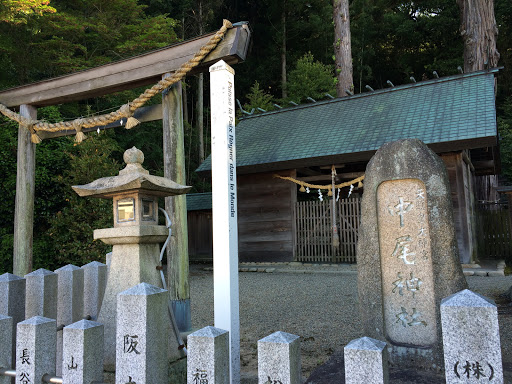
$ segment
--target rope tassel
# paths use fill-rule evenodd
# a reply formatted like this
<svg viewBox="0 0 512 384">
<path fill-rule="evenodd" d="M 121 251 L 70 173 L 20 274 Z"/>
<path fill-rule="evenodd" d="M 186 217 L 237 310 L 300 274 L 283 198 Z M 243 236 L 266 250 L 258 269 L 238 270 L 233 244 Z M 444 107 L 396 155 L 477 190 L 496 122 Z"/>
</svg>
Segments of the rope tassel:
<svg viewBox="0 0 512 384">
<path fill-rule="evenodd" d="M 84 122 L 84 120 L 82 119 L 76 119 L 72 124 L 75 131 L 76 131 L 75 142 L 79 144 L 86 138 L 85 134 L 82 131 L 82 126 Z"/>
<path fill-rule="evenodd" d="M 29 124 L 27 128 L 28 128 L 31 133 L 31 142 L 35 144 L 38 144 L 42 142 L 42 140 L 40 136 L 37 133 L 33 126 L 33 124 Z"/>
<path fill-rule="evenodd" d="M 140 124 L 140 121 L 135 118 L 133 116 L 128 118 L 126 123 L 125 128 L 129 130 L 130 129 Z"/>
<path fill-rule="evenodd" d="M 30 131 L 31 135 L 31 142 L 35 144 L 38 144 L 42 142 L 42 140 L 40 136 L 37 133 L 34 127 L 34 123 L 36 122 L 30 122 L 26 124 L 26 128 Z"/>
<path fill-rule="evenodd" d="M 31 142 L 35 144 L 38 144 L 42 142 L 42 140 L 38 134 L 34 131 L 31 135 Z"/>
</svg>

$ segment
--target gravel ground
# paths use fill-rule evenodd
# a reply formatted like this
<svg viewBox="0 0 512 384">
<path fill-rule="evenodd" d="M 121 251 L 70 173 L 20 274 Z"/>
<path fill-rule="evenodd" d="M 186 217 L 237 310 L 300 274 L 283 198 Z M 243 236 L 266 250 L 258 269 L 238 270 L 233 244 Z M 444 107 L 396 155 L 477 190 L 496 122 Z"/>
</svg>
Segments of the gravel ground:
<svg viewBox="0 0 512 384">
<path fill-rule="evenodd" d="M 325 363 L 334 352 L 341 349 L 351 340 L 364 336 L 361 329 L 357 298 L 357 274 L 352 272 L 336 273 L 309 273 L 305 274 L 244 272 L 239 274 L 240 290 L 241 358 L 242 376 L 247 383 L 252 382 L 257 375 L 257 341 L 262 338 L 276 331 L 283 331 L 301 336 L 302 369 L 304 378 L 308 377 L 315 368 Z M 203 270 L 203 266 L 192 265 L 190 276 L 192 323 L 195 329 L 214 324 L 213 305 L 213 273 Z M 467 277 L 470 289 L 501 302 L 500 296 L 512 285 L 512 276 L 505 277 Z M 502 306 L 499 311 L 500 331 L 504 363 L 512 363 L 512 307 Z"/>
</svg>

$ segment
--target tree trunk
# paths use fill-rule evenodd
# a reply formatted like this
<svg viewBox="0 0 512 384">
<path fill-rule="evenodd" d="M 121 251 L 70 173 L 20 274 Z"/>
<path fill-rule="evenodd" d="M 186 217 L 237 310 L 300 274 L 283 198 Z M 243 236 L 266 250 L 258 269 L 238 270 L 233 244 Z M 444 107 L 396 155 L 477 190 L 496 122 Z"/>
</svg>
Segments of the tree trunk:
<svg viewBox="0 0 512 384">
<path fill-rule="evenodd" d="M 199 158 L 200 162 L 204 161 L 205 156 L 204 155 L 204 117 L 203 98 L 203 94 L 204 74 L 200 73 L 198 76 L 198 83 L 197 106 L 197 120 L 199 145 Z"/>
<path fill-rule="evenodd" d="M 205 156 L 204 155 L 204 104 L 203 100 L 204 82 L 204 77 L 203 73 L 199 73 L 198 77 L 197 100 L 197 117 L 198 137 L 199 155 L 199 159 L 200 163 L 204 161 Z M 203 33 L 203 26 L 202 3 L 200 0 L 199 5 L 199 30 L 201 36 Z"/>
<path fill-rule="evenodd" d="M 460 32 L 464 42 L 464 72 L 467 73 L 497 67 L 500 55 L 496 47 L 496 40 L 498 32 L 494 12 L 494 0 L 457 0 L 461 13 L 461 23 Z M 475 178 L 475 189 L 480 190 L 485 189 L 485 194 L 478 198 L 486 201 L 496 201 L 499 197 L 496 188 L 498 184 L 498 179 L 497 175 L 488 175 Z M 470 251 L 471 263 L 477 258 L 476 253 L 475 220 L 474 214 L 468 225 L 468 230 L 471 235 L 471 246 L 474 251 Z M 475 212 L 474 201 L 472 198 L 470 212 Z M 488 255 L 478 255 L 485 258 Z"/>
<path fill-rule="evenodd" d="M 286 59 L 286 49 L 287 51 L 286 42 L 286 0 L 283 0 L 283 6 L 281 18 L 282 26 L 282 35 L 281 58 L 281 75 L 282 97 L 283 99 L 287 98 L 287 75 L 286 68 L 287 64 Z"/>
<path fill-rule="evenodd" d="M 187 87 L 186 79 L 185 77 L 182 81 L 182 90 L 183 106 L 183 110 L 184 122 L 189 122 L 188 106 Z"/>
<path fill-rule="evenodd" d="M 353 71 L 352 64 L 351 41 L 349 10 L 349 4 L 348 0 L 333 0 L 333 19 L 335 30 L 334 50 L 335 56 L 336 75 L 338 80 L 336 88 L 337 88 L 337 96 L 339 97 L 348 95 L 347 94 L 346 90 L 353 91 Z"/>
<path fill-rule="evenodd" d="M 496 39 L 498 32 L 494 12 L 494 0 L 457 0 L 461 13 L 461 25 L 460 29 L 464 42 L 464 72 L 472 72 L 489 68 L 497 67 L 500 55 L 496 47 Z"/>
</svg>

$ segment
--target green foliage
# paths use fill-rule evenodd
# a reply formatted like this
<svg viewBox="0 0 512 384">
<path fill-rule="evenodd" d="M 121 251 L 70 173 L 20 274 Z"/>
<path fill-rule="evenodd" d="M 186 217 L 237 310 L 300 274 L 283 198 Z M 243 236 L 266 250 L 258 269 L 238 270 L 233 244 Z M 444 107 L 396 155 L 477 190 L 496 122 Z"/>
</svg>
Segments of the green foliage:
<svg viewBox="0 0 512 384">
<path fill-rule="evenodd" d="M 498 124 L 498 129 L 500 137 L 499 146 L 500 144 L 500 154 L 502 166 L 502 173 L 507 179 L 509 183 L 512 182 L 512 97 L 508 97 L 501 106 L 502 112 L 497 120 Z"/>
<path fill-rule="evenodd" d="M 16 184 L 16 179 L 17 125 L 2 116 L 0 119 L 0 141 L 3 145 L 0 145 L 0 173 L 2 176 L 0 179 L 0 190 L 2 194 L 2 199 L 0 199 L 0 217 L 2 217 L 2 224 L 0 227 L 0 270 L 3 272 L 12 270 L 13 229 L 14 225 L 14 207 Z"/>
<path fill-rule="evenodd" d="M 250 89 L 250 92 L 246 96 L 248 102 L 244 106 L 244 110 L 251 112 L 254 108 L 257 114 L 257 108 L 260 108 L 269 111 L 274 109 L 273 103 L 274 103 L 272 95 L 271 95 L 260 88 L 260 83 L 256 80 L 253 85 Z"/>
<path fill-rule="evenodd" d="M 332 68 L 315 60 L 310 51 L 297 61 L 296 68 L 289 73 L 288 82 L 288 95 L 290 99 L 296 102 L 305 101 L 308 96 L 314 99 L 324 99 L 327 92 L 332 95 L 336 95 L 335 86 L 335 79 Z"/>
<path fill-rule="evenodd" d="M 500 72 L 498 79 L 497 100 L 498 106 L 504 103 L 505 99 L 512 94 L 512 2 L 508 0 L 495 0 L 495 6 L 496 20 L 499 31 L 497 39 L 497 47 L 500 54 L 500 58 L 499 65 L 505 67 Z"/>
<path fill-rule="evenodd" d="M 59 139 L 48 140 L 38 145 L 36 153 L 36 160 L 34 218 L 34 260 L 42 260 L 54 253 L 44 235 L 49 226 L 49 222 L 54 216 L 55 212 L 66 204 L 62 198 L 64 187 L 56 180 L 56 176 L 66 170 L 69 160 L 64 152 L 73 146 L 72 141 L 64 138 Z M 12 271 L 13 238 L 14 224 L 14 212 L 16 185 L 16 164 L 18 125 L 2 117 L 0 124 L 0 140 L 3 144 L 0 148 L 0 171 L 4 175 L 1 180 L 0 191 L 3 197 L 0 201 L 0 213 L 3 219 L 0 228 L 0 267 L 2 271 Z M 39 109 L 39 117 L 53 119 L 60 117 L 57 107 L 47 107 Z"/>
<path fill-rule="evenodd" d="M 88 1 L 76 0 L 53 0 L 58 12 L 43 18 L 30 18 L 26 24 L 20 25 L 0 23 L 0 33 L 3 38 L 0 44 L 0 62 L 3 62 L 8 70 L 5 76 L 17 79 L 19 84 L 43 78 L 55 76 L 100 65 L 165 46 L 178 41 L 174 30 L 178 23 L 164 14 L 149 17 L 144 14 L 144 5 L 138 4 L 137 0 L 92 0 Z M 5 78 L 6 85 L 13 85 Z"/>
<path fill-rule="evenodd" d="M 0 22 L 5 22 L 17 24 L 23 23 L 27 23 L 27 19 L 32 16 L 42 16 L 42 15 L 56 12 L 55 8 L 51 7 L 49 0 L 3 0 L 0 4 Z"/>
<path fill-rule="evenodd" d="M 79 145 L 74 144 L 65 154 L 69 159 L 69 167 L 56 179 L 64 187 L 64 193 L 59 197 L 65 202 L 65 206 L 50 220 L 50 227 L 45 235 L 47 240 L 52 244 L 53 252 L 53 260 L 33 258 L 35 268 L 39 267 L 39 263 L 46 265 L 50 264 L 52 268 L 71 263 L 79 266 L 95 260 L 104 261 L 105 254 L 109 251 L 109 247 L 98 241 L 93 241 L 93 229 L 113 227 L 113 215 L 112 200 L 108 199 L 80 198 L 69 186 L 86 184 L 102 177 L 116 175 L 121 165 L 112 159 L 112 154 L 120 149 L 113 137 L 113 132 L 103 132 L 99 135 L 93 134 Z"/>
<path fill-rule="evenodd" d="M 37 146 L 36 158 L 33 259 L 34 269 L 42 267 L 50 269 L 54 269 L 68 263 L 82 265 L 93 260 L 100 260 L 109 249 L 103 243 L 93 242 L 92 229 L 112 227 L 112 202 L 107 200 L 79 198 L 71 188 L 71 185 L 86 184 L 100 177 L 116 174 L 120 165 L 112 159 L 115 152 L 120 152 L 120 148 L 115 141 L 113 132 L 103 133 L 101 135 L 89 134 L 87 139 L 80 145 L 75 144 L 72 137 L 66 137 L 49 140 L 45 140 Z M 16 185 L 17 124 L 2 118 L 0 125 L 0 139 L 2 143 L 0 147 L 0 172 L 6 176 L 1 179 L 0 190 L 3 197 L 0 201 L 0 214 L 4 218 L 0 227 L 0 271 L 12 271 L 13 236 L 14 226 L 14 208 Z M 57 107 L 47 107 L 38 110 L 40 118 L 51 120 L 61 118 Z"/>
<path fill-rule="evenodd" d="M 376 0 L 354 0 L 351 4 L 352 49 L 354 62 L 354 83 L 356 92 L 365 92 L 365 84 L 385 88 L 387 79 L 396 84 L 408 83 L 411 75 L 415 76 L 418 80 L 424 78 L 432 78 L 432 71 L 436 70 L 442 76 L 457 73 L 457 66 L 462 64 L 463 43 L 459 33 L 460 20 L 458 6 L 454 0 L 422 0 L 418 1 Z"/>
</svg>

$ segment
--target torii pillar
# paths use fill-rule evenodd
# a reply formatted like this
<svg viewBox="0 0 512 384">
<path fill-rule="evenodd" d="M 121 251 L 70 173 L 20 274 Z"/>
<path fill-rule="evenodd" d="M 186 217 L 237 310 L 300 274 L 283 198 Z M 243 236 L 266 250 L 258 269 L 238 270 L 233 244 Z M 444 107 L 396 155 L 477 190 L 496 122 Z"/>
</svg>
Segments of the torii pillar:
<svg viewBox="0 0 512 384">
<path fill-rule="evenodd" d="M 177 325 L 181 332 L 191 331 L 191 319 L 189 275 L 188 233 L 186 199 L 185 195 L 165 197 L 165 210 L 169 215 L 171 222 L 172 238 L 167 248 L 168 266 L 168 287 L 171 303 L 176 319 Z M 163 140 L 164 154 L 164 177 L 174 180 L 179 184 L 186 185 L 186 177 L 184 143 L 183 105 L 182 96 L 182 85 L 179 81 L 162 93 Z M 170 76 L 170 74 L 164 74 L 163 78 Z"/>
<path fill-rule="evenodd" d="M 15 210 L 14 233 L 13 266 L 13 274 L 23 277 L 32 271 L 33 248 L 33 227 L 34 207 L 35 185 L 35 167 L 36 145 L 31 140 L 31 132 L 25 127 L 20 125 L 18 133 L 17 170 Z M 31 120 L 36 120 L 37 116 L 37 109 L 29 105 L 20 105 L 20 115 Z"/>
</svg>

